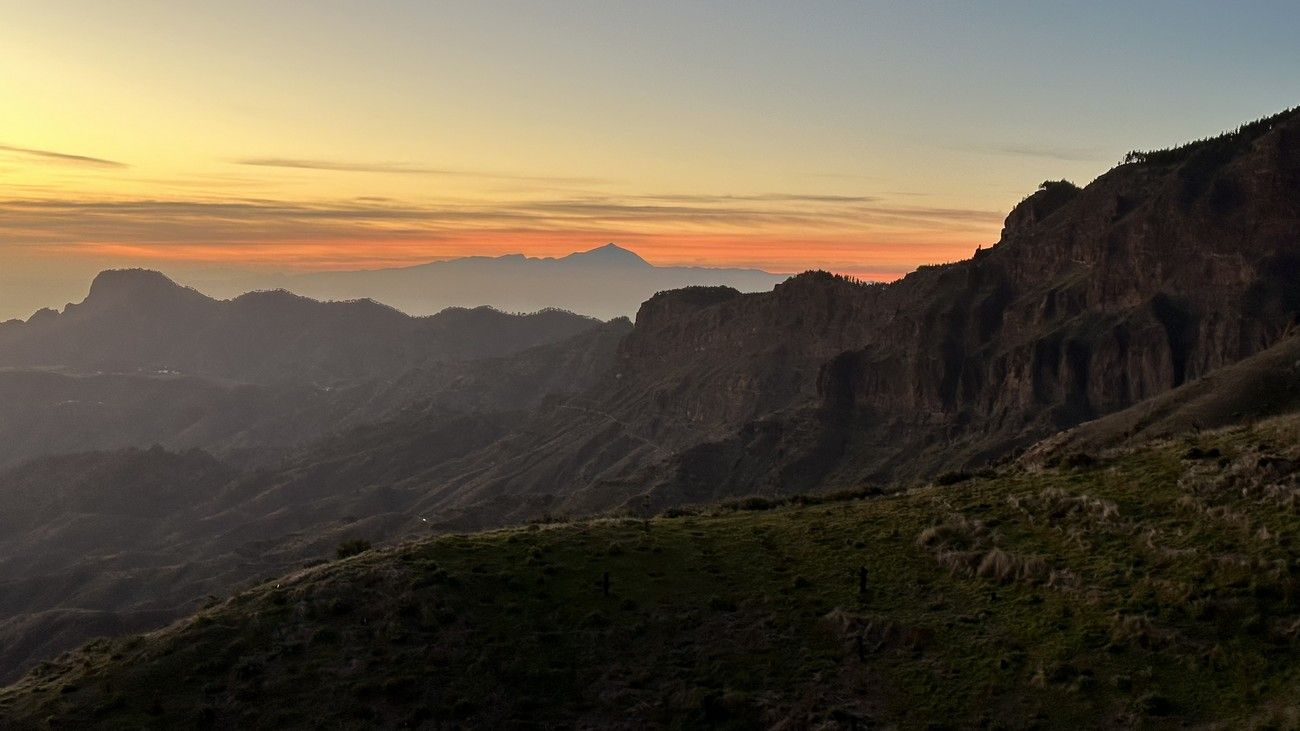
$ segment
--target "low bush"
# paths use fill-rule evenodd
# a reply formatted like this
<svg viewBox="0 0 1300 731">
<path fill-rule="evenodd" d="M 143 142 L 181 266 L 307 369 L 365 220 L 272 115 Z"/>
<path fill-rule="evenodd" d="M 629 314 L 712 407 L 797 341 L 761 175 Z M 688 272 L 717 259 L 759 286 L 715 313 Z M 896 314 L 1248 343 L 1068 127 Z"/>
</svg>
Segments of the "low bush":
<svg viewBox="0 0 1300 731">
<path fill-rule="evenodd" d="M 971 480 L 975 476 L 970 473 L 965 471 L 950 471 L 940 474 L 935 478 L 934 483 L 940 486 L 947 486 Z"/>
<path fill-rule="evenodd" d="M 343 559 L 363 553 L 371 549 L 372 545 L 369 541 L 362 539 L 354 539 L 341 542 L 337 548 L 335 554 L 337 559 Z"/>
</svg>

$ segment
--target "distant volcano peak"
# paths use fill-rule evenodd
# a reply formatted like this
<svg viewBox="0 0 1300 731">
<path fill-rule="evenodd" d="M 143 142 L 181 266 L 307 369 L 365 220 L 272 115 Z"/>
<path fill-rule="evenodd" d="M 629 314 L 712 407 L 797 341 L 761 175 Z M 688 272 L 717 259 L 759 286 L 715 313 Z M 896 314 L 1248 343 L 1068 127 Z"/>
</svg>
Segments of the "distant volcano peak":
<svg viewBox="0 0 1300 731">
<path fill-rule="evenodd" d="M 582 252 L 578 252 L 562 257 L 561 261 L 588 263 L 606 265 L 648 267 L 653 266 L 637 254 L 614 243 L 608 244 Z"/>
</svg>

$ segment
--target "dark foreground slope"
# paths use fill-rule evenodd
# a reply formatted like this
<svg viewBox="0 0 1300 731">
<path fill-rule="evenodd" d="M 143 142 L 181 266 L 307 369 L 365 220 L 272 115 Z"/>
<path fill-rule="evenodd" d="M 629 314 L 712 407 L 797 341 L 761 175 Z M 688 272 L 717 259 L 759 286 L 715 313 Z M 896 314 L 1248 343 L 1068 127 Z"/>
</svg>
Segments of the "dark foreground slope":
<svg viewBox="0 0 1300 731">
<path fill-rule="evenodd" d="M 1300 519 L 1300 418 L 1291 417 L 1149 445 L 1101 459 L 1075 454 L 1049 470 L 1010 468 L 954 486 L 775 507 L 756 498 L 712 514 L 554 524 L 439 538 L 355 556 L 267 582 L 148 636 L 101 641 L 42 666 L 0 694 L 0 714 L 11 728 L 119 727 L 644 727 L 648 725 L 847 728 L 876 724 L 909 727 L 1179 727 L 1187 724 L 1275 728 L 1300 722 Z"/>
<path fill-rule="evenodd" d="M 531 505 L 543 500 L 555 511 L 585 512 L 628 503 L 655 507 L 755 493 L 769 495 L 933 476 L 946 469 L 981 465 L 1058 431 L 1135 404 L 1262 351 L 1278 341 L 1300 310 L 1300 110 L 1293 110 L 1216 139 L 1134 158 L 1080 189 L 1066 182 L 1047 183 L 1010 212 L 1000 242 L 964 262 L 924 268 L 889 285 L 862 285 L 822 273 L 800 275 L 763 294 L 744 294 L 725 288 L 695 288 L 662 293 L 644 304 L 609 377 L 580 397 L 544 410 L 509 439 L 482 451 L 460 475 L 445 475 L 430 507 L 478 514 L 485 523 L 500 519 L 501 505 Z"/>
<path fill-rule="evenodd" d="M 261 467 L 241 469 L 204 451 L 131 448 L 38 458 L 0 472 L 0 683 L 10 681 L 32 664 L 94 636 L 150 628 L 194 610 L 209 594 L 226 592 L 253 579 L 278 574 L 310 558 L 328 555 L 341 540 L 360 538 L 378 540 L 430 529 L 416 510 L 428 489 L 424 472 L 504 436 L 522 411 L 588 385 L 607 368 L 629 323 L 616 321 L 562 342 L 532 348 L 507 357 L 427 365 L 390 380 L 313 393 L 307 400 L 271 399 L 264 388 L 242 386 L 244 410 L 222 410 L 234 400 L 150 402 L 125 386 L 113 389 L 114 405 L 136 405 L 110 417 L 110 408 L 52 415 L 35 408 L 31 420 L 0 420 L 0 437 L 40 446 L 61 445 L 59 424 L 74 429 L 69 439 L 133 440 L 152 434 L 174 447 L 194 441 L 235 451 L 277 438 L 334 432 Z M 172 435 L 149 431 L 169 425 L 168 414 L 190 419 Z M 30 374 L 39 383 L 47 377 L 79 384 L 88 379 L 49 374 Z M 201 425 L 228 428 L 232 436 L 217 441 Z M 42 396 L 31 389 L 15 393 L 33 404 Z M 154 394 L 161 398 L 187 392 L 160 387 Z M 366 414 L 386 417 L 378 423 L 358 424 Z"/>
</svg>

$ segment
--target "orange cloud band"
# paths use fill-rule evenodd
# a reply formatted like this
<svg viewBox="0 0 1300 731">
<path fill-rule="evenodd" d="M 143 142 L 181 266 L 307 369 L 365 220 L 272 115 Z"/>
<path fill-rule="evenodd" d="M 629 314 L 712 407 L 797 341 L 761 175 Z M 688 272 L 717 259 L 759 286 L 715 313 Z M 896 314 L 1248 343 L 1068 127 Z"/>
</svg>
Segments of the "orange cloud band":
<svg viewBox="0 0 1300 731">
<path fill-rule="evenodd" d="M 986 212 L 955 209 L 886 206 L 869 199 L 725 199 L 698 197 L 663 202 L 591 200 L 539 201 L 474 207 L 404 206 L 388 202 L 353 201 L 345 204 L 317 205 L 262 201 L 115 201 L 72 203 L 57 201 L 12 201 L 0 207 L 0 238 L 30 253 L 115 260 L 142 264 L 187 263 L 274 269 L 355 269 L 405 266 L 460 256 L 523 253 L 533 256 L 559 256 L 615 240 L 658 265 L 750 267 L 785 273 L 821 268 L 876 280 L 891 280 L 921 264 L 950 261 L 968 256 L 975 247 L 995 241 L 1001 217 Z"/>
</svg>

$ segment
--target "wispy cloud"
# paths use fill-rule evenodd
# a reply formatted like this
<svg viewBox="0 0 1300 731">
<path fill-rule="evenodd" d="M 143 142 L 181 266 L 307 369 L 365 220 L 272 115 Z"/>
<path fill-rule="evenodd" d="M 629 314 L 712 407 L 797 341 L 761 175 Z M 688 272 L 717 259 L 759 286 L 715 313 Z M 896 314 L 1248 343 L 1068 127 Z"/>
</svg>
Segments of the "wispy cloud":
<svg viewBox="0 0 1300 731">
<path fill-rule="evenodd" d="M 476 204 L 454 203 L 415 204 L 374 197 L 316 203 L 250 198 L 215 200 L 125 200 L 71 201 L 52 198 L 0 200 L 0 257 L 7 247 L 68 257 L 82 255 L 152 261 L 219 262 L 223 264 L 315 268 L 394 266 L 474 253 L 567 253 L 591 242 L 615 241 L 645 244 L 647 253 L 663 262 L 760 266 L 779 271 L 795 271 L 827 261 L 856 263 L 852 271 L 902 271 L 918 263 L 949 260 L 995 238 L 1002 214 L 974 209 L 896 205 L 867 196 L 773 193 L 742 196 L 675 194 L 628 196 L 577 196 Z"/>
<path fill-rule="evenodd" d="M 857 196 L 810 194 L 774 193 L 770 194 L 744 195 L 703 195 L 681 194 L 643 195 L 633 197 L 640 200 L 675 202 L 693 204 L 712 204 L 742 201 L 747 202 L 759 202 L 870 203 L 880 200 L 878 196 Z"/>
<path fill-rule="evenodd" d="M 125 168 L 130 167 L 122 162 L 87 156 L 54 151 L 0 144 L 0 152 L 8 153 L 28 158 L 58 164 L 78 165 L 105 168 Z"/>
<path fill-rule="evenodd" d="M 502 180 L 551 184 L 596 185 L 612 182 L 603 178 L 552 176 L 535 176 L 429 167 L 389 162 L 359 162 L 335 160 L 264 157 L 233 159 L 234 164 L 248 166 L 338 172 L 436 176 Z"/>
<path fill-rule="evenodd" d="M 1070 161 L 1078 161 L 1087 162 L 1100 161 L 1108 159 L 1104 152 L 1095 148 L 1077 148 L 1048 145 L 1041 145 L 1017 143 L 1009 143 L 974 148 L 979 152 L 998 155 L 1030 157 Z"/>
<path fill-rule="evenodd" d="M 873 181 L 882 179 L 877 175 L 871 175 L 856 173 L 832 172 L 811 172 L 802 174 L 806 177 L 827 179 L 854 180 L 864 181 L 871 180 Z"/>
<path fill-rule="evenodd" d="M 0 236 L 12 242 L 79 241 L 194 242 L 247 241 L 261 238 L 307 240 L 315 238 L 363 240 L 367 234 L 418 236 L 472 228 L 482 230 L 574 230 L 639 232 L 647 229 L 769 231 L 777 229 L 861 231 L 890 228 L 952 231 L 982 229 L 999 224 L 1003 216 L 998 212 L 958 208 L 885 205 L 869 197 L 776 194 L 746 197 L 691 196 L 575 197 L 488 204 L 413 204 L 370 198 L 324 203 L 304 203 L 260 199 L 196 200 L 69 201 L 57 199 L 17 199 L 0 202 Z"/>
<path fill-rule="evenodd" d="M 250 166 L 315 170 L 339 172 L 353 172 L 424 175 L 460 175 L 458 171 L 414 166 L 400 163 L 365 163 L 307 159 L 275 158 L 245 158 L 232 161 L 236 164 Z"/>
</svg>

